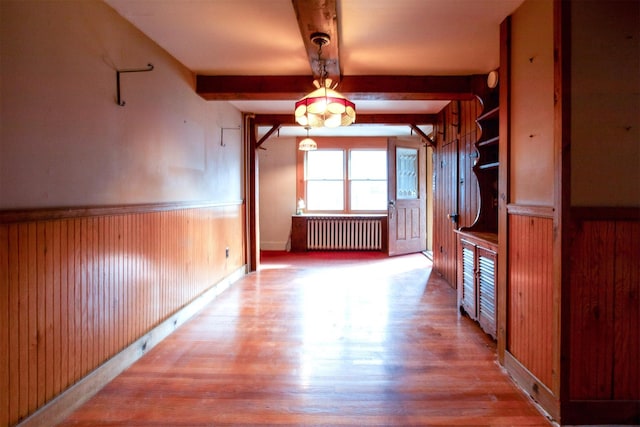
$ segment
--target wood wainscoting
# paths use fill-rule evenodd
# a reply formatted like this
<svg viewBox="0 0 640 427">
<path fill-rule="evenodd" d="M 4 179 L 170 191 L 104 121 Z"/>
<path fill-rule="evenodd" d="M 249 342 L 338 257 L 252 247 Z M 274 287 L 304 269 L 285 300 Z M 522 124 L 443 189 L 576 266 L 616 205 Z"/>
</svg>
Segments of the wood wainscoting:
<svg viewBox="0 0 640 427">
<path fill-rule="evenodd" d="M 148 205 L 104 208 L 0 212 L 0 425 L 14 425 L 75 384 L 188 303 L 244 265 L 244 206 L 242 202 L 226 204 L 185 205 Z"/>
<path fill-rule="evenodd" d="M 640 424 L 640 280 L 640 210 L 636 208 L 572 208 L 568 244 L 563 250 L 566 261 L 562 263 L 563 283 L 554 282 L 553 269 L 559 255 L 554 252 L 554 210 L 550 208 L 508 205 L 508 280 L 505 305 L 507 328 L 504 363 L 506 369 L 514 378 L 560 424 Z"/>
<path fill-rule="evenodd" d="M 553 270 L 554 257 L 553 238 L 553 217 L 554 211 L 553 207 L 536 206 L 508 205 L 508 257 L 507 284 L 503 302 L 498 307 L 506 312 L 503 316 L 506 320 L 506 337 L 504 363 L 506 368 L 522 388 L 539 402 L 554 419 L 559 418 L 558 394 L 554 382 L 559 351 L 555 328 L 558 323 L 558 314 L 555 309 Z"/>
<path fill-rule="evenodd" d="M 616 423 L 640 424 L 640 209 L 628 208 L 572 208 L 572 213 L 569 314 L 570 322 L 568 338 L 570 362 L 567 366 L 569 399 L 562 417 L 563 422 L 580 424 L 588 421 L 605 424 Z"/>
</svg>

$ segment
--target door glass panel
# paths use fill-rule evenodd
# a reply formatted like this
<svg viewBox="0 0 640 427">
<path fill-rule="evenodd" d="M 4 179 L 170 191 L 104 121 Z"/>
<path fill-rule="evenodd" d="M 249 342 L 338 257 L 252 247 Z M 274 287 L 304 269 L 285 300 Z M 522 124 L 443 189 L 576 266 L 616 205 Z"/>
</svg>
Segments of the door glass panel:
<svg viewBox="0 0 640 427">
<path fill-rule="evenodd" d="M 406 148 L 396 147 L 396 199 L 418 199 L 418 150 L 413 148 Z"/>
</svg>

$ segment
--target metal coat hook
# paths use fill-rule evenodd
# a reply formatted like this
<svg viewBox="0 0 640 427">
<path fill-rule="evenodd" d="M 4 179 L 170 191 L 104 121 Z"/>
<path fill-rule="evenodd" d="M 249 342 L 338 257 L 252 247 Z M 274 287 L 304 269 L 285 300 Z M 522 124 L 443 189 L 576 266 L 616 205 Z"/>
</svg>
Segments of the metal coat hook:
<svg viewBox="0 0 640 427">
<path fill-rule="evenodd" d="M 221 127 L 220 140 L 220 146 L 225 147 L 226 147 L 226 144 L 224 142 L 224 131 L 227 130 L 239 130 L 241 129 L 240 126 L 236 126 L 238 127 Z"/>
<path fill-rule="evenodd" d="M 120 87 L 120 73 L 126 73 L 145 72 L 152 71 L 154 68 L 153 64 L 149 63 L 147 68 L 139 69 L 126 69 L 116 70 L 117 86 L 117 103 L 120 107 L 125 105 L 125 101 L 121 100 Z"/>
</svg>

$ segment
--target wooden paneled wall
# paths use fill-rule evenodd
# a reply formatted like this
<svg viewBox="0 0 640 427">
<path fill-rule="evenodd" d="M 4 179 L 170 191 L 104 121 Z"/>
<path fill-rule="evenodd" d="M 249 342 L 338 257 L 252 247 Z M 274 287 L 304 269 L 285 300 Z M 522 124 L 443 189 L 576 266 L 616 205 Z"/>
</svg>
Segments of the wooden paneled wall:
<svg viewBox="0 0 640 427">
<path fill-rule="evenodd" d="M 481 103 L 476 99 L 465 101 L 453 101 L 439 113 L 438 121 L 435 127 L 436 133 L 436 142 L 434 168 L 434 247 L 434 268 L 454 287 L 456 282 L 456 268 L 457 238 L 453 229 L 473 224 L 478 212 L 479 204 L 477 179 L 472 169 L 475 160 L 468 155 L 475 151 L 473 146 L 478 136 L 478 127 L 475 120 L 481 112 Z M 458 223 L 454 224 L 447 216 L 453 212 L 459 215 Z"/>
<path fill-rule="evenodd" d="M 509 219 L 509 254 L 509 262 L 507 300 L 507 340 L 506 349 L 537 378 L 549 388 L 552 388 L 553 360 L 553 324 L 554 316 L 553 291 L 553 218 L 522 214 L 510 214 Z"/>
<path fill-rule="evenodd" d="M 458 180 L 459 196 L 459 212 L 460 216 L 459 227 L 469 227 L 474 223 L 478 214 L 480 201 L 479 196 L 479 189 L 477 177 L 473 170 L 473 167 L 477 159 L 476 154 L 475 144 L 480 135 L 480 130 L 476 122 L 477 117 L 481 115 L 482 111 L 482 106 L 479 100 L 476 99 L 471 101 L 465 101 L 460 103 L 460 115 L 461 125 L 459 155 L 459 176 Z"/>
<path fill-rule="evenodd" d="M 29 415 L 126 347 L 167 317 L 244 264 L 243 207 L 241 203 L 227 205 L 171 209 L 140 209 L 78 211 L 71 214 L 54 211 L 1 216 L 0 227 L 0 425 L 12 425 Z M 229 257 L 224 253 L 229 247 Z"/>
<path fill-rule="evenodd" d="M 577 222 L 572 232 L 570 302 L 570 340 L 569 391 L 571 400 L 640 400 L 640 221 L 588 220 Z"/>
</svg>

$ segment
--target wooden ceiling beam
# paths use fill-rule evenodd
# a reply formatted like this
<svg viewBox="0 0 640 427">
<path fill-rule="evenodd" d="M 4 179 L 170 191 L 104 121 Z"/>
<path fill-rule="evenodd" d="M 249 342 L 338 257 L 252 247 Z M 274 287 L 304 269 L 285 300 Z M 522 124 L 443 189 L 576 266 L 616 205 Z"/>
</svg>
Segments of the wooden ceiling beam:
<svg viewBox="0 0 640 427">
<path fill-rule="evenodd" d="M 379 76 L 344 76 L 338 88 L 341 93 L 353 101 L 364 100 L 457 100 L 470 99 L 477 95 L 485 85 L 486 75 L 450 76 Z M 314 88 L 311 79 L 306 76 L 222 76 L 196 75 L 196 92 L 206 100 L 296 100 L 301 98 Z"/>
<path fill-rule="evenodd" d="M 300 31 L 306 50 L 309 60 L 310 67 L 314 76 L 319 78 L 321 73 L 322 68 L 319 64 L 318 51 L 318 45 L 312 42 L 312 34 L 321 33 L 329 35 L 330 42 L 322 46 L 322 56 L 321 58 L 324 62 L 327 76 L 336 82 L 340 81 L 341 72 L 339 60 L 339 39 L 337 19 L 337 4 L 336 0 L 292 0 L 292 1 Z"/>
<path fill-rule="evenodd" d="M 438 115 L 432 114 L 358 114 L 356 118 L 356 123 L 350 126 L 377 124 L 378 125 L 406 125 L 411 126 L 435 124 Z M 255 124 L 258 126 L 299 126 L 295 121 L 293 114 L 255 114 Z"/>
</svg>

